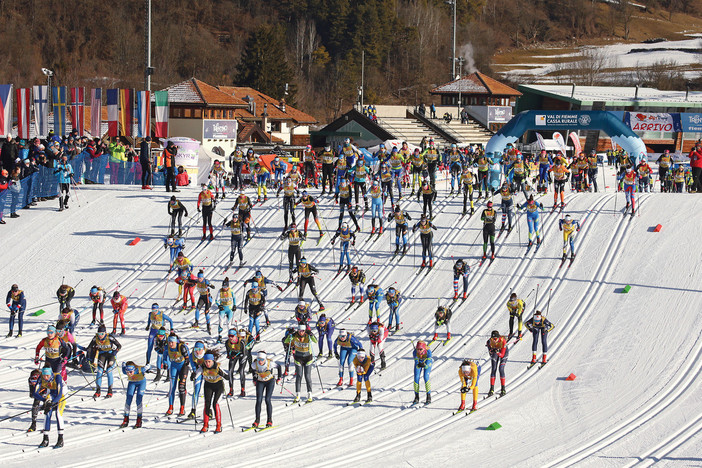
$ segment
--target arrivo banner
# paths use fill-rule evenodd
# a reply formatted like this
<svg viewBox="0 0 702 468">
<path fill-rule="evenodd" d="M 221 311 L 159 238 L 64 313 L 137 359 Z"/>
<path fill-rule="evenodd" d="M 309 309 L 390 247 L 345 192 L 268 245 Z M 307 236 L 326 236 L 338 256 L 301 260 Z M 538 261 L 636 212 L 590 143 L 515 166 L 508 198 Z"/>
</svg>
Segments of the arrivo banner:
<svg viewBox="0 0 702 468">
<path fill-rule="evenodd" d="M 673 132 L 681 132 L 680 114 L 676 113 L 655 113 L 633 112 L 625 112 L 624 123 L 634 131 Z"/>
</svg>

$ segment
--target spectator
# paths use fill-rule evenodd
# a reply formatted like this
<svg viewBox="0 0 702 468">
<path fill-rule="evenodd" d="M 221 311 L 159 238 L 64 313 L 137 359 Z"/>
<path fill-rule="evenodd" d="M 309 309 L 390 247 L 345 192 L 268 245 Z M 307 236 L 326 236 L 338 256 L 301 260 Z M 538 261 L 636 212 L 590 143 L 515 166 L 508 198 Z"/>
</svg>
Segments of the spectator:
<svg viewBox="0 0 702 468">
<path fill-rule="evenodd" d="M 115 184 L 119 182 L 119 173 L 120 167 L 126 160 L 125 152 L 125 148 L 121 141 L 117 140 L 109 144 L 108 151 L 110 155 L 109 161 L 110 171 L 110 184 Z"/>
<path fill-rule="evenodd" d="M 139 161 L 141 165 L 142 173 L 142 189 L 151 189 L 152 182 L 151 181 L 152 174 L 151 167 L 151 160 L 150 156 L 151 144 L 151 136 L 145 137 L 140 144 L 140 152 Z"/>
<path fill-rule="evenodd" d="M 34 159 L 25 159 L 22 166 L 22 170 L 21 179 L 26 180 L 25 201 L 23 199 L 24 209 L 28 209 L 32 206 L 36 205 L 33 189 L 35 181 L 31 176 L 39 170 Z"/>
<path fill-rule="evenodd" d="M 163 152 L 163 165 L 165 169 L 165 184 L 167 192 L 180 192 L 176 189 L 175 172 L 175 156 L 177 153 L 177 147 L 169 140 L 166 147 Z"/>
<path fill-rule="evenodd" d="M 430 105 L 431 117 L 432 119 L 436 119 L 437 118 L 436 113 L 436 107 L 434 103 L 432 101 L 431 107 Z"/>
<path fill-rule="evenodd" d="M 692 171 L 693 181 L 693 190 L 698 193 L 702 193 L 702 144 L 699 142 L 697 142 L 694 148 L 689 152 L 690 163 Z"/>
<path fill-rule="evenodd" d="M 178 173 L 176 177 L 176 185 L 179 186 L 186 186 L 190 184 L 189 176 L 187 172 L 184 168 L 183 166 L 178 166 Z"/>
<path fill-rule="evenodd" d="M 8 175 L 9 175 L 7 170 L 3 168 L 4 169 L 0 169 L 0 195 L 8 188 Z M 4 204 L 0 203 L 0 224 L 7 224 L 3 219 L 3 205 Z"/>
<path fill-rule="evenodd" d="M 17 165 L 11 172 L 9 178 L 9 186 L 11 199 L 10 212 L 10 218 L 17 218 L 20 216 L 15 212 L 22 207 L 20 206 L 18 209 L 19 202 L 19 198 L 22 187 L 21 182 L 21 168 Z"/>
<path fill-rule="evenodd" d="M 5 142 L 4 142 L 0 151 L 0 162 L 3 168 L 7 170 L 9 174 L 15 166 L 15 162 L 18 157 L 18 147 L 11 134 L 8 134 Z"/>
</svg>

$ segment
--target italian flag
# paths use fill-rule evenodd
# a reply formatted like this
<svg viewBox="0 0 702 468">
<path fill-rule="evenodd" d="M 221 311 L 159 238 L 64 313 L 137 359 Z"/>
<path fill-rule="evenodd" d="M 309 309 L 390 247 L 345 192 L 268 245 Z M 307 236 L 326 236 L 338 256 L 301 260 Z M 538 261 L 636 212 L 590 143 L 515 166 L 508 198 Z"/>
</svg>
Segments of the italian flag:
<svg viewBox="0 0 702 468">
<path fill-rule="evenodd" d="M 168 94 L 168 90 L 154 92 L 155 98 L 155 129 L 154 136 L 158 138 L 168 138 L 168 119 L 169 113 Z"/>
</svg>

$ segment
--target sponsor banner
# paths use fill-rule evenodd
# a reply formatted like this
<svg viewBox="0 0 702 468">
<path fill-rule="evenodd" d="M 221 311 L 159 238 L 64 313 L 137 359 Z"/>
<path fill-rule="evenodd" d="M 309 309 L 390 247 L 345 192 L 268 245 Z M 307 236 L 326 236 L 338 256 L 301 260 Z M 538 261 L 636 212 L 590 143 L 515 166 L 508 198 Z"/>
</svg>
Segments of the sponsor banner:
<svg viewBox="0 0 702 468">
<path fill-rule="evenodd" d="M 203 139 L 236 139 L 237 133 L 237 120 L 207 120 L 203 120 Z"/>
<path fill-rule="evenodd" d="M 624 121 L 633 131 L 644 132 L 677 132 L 681 131 L 680 118 L 680 114 L 662 113 L 627 112 L 624 117 Z"/>
<path fill-rule="evenodd" d="M 585 128 L 589 127 L 592 121 L 591 115 L 585 113 L 575 112 L 560 112 L 558 113 L 539 113 L 535 115 L 535 124 L 537 127 L 541 127 L 574 128 L 572 127 Z"/>
<path fill-rule="evenodd" d="M 510 121 L 512 117 L 512 108 L 509 106 L 488 106 L 488 123 L 505 123 Z"/>
<path fill-rule="evenodd" d="M 698 113 L 680 113 L 681 120 L 682 132 L 698 133 L 702 133 L 702 114 Z"/>
</svg>

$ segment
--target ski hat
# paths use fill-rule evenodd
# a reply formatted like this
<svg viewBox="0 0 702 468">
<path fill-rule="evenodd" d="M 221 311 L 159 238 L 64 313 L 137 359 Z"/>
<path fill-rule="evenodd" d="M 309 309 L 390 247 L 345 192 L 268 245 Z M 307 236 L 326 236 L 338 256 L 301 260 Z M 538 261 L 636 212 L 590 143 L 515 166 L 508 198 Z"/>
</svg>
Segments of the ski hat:
<svg viewBox="0 0 702 468">
<path fill-rule="evenodd" d="M 199 342 L 196 342 L 193 348 L 195 350 L 201 349 L 204 350 L 205 348 L 204 343 L 201 341 L 197 341 Z"/>
<path fill-rule="evenodd" d="M 302 196 L 307 196 L 308 194 L 306 190 L 303 190 L 302 192 Z"/>
<path fill-rule="evenodd" d="M 359 361 L 364 361 L 366 357 L 366 352 L 362 349 L 357 352 L 357 357 Z"/>
<path fill-rule="evenodd" d="M 301 331 L 307 331 L 307 328 L 306 324 L 302 323 L 301 322 L 298 326 L 298 332 Z"/>
<path fill-rule="evenodd" d="M 400 208 L 399 205 L 395 205 L 394 211 L 396 212 L 400 212 Z"/>
<path fill-rule="evenodd" d="M 348 223 L 344 222 L 341 226 L 341 230 L 348 230 L 349 228 Z"/>
<path fill-rule="evenodd" d="M 257 270 L 255 274 L 255 278 L 256 276 L 257 278 L 262 276 L 262 274 L 260 270 Z"/>
<path fill-rule="evenodd" d="M 178 342 L 178 337 L 176 335 L 172 335 L 168 337 L 168 339 L 169 343 L 173 342 L 174 343 Z"/>
<path fill-rule="evenodd" d="M 13 284 L 11 287 L 12 292 L 13 291 L 17 291 L 19 288 L 17 284 Z"/>
<path fill-rule="evenodd" d="M 115 291 L 113 295 L 113 299 L 115 299 L 115 300 L 121 297 L 119 291 Z"/>
<path fill-rule="evenodd" d="M 125 370 L 127 373 L 131 372 L 135 372 L 136 369 L 135 366 L 131 365 L 125 365 Z"/>
<path fill-rule="evenodd" d="M 263 361 L 267 359 L 267 353 L 264 351 L 259 351 L 257 355 L 257 361 Z"/>
<path fill-rule="evenodd" d="M 44 367 L 41 372 L 42 374 L 42 376 L 53 376 L 52 368 L 50 367 Z"/>
<path fill-rule="evenodd" d="M 96 294 L 98 291 L 98 290 L 97 286 L 93 286 L 90 290 L 91 295 L 92 294 Z M 14 288 L 14 285 L 13 286 Z"/>
<path fill-rule="evenodd" d="M 55 334 L 56 332 L 56 327 L 53 325 L 49 325 L 48 327 L 47 325 L 46 333 L 48 334 L 52 333 Z"/>
<path fill-rule="evenodd" d="M 425 342 L 420 340 L 420 341 L 417 342 L 416 348 L 417 352 L 421 354 L 426 353 L 427 349 L 427 346 Z"/>
<path fill-rule="evenodd" d="M 393 153 L 394 153 L 398 152 L 398 148 L 397 147 L 393 147 L 391 151 Z"/>
<path fill-rule="evenodd" d="M 347 145 L 351 144 L 350 143 L 350 139 L 348 138 L 347 138 L 344 140 L 344 144 Z"/>
<path fill-rule="evenodd" d="M 258 288 L 258 283 L 256 282 L 252 282 L 251 285 L 251 289 L 253 290 L 257 290 Z"/>
<path fill-rule="evenodd" d="M 565 221 L 569 222 L 570 220 L 571 222 L 571 217 L 568 213 L 565 217 Z"/>
<path fill-rule="evenodd" d="M 446 311 L 445 307 L 443 306 L 439 306 L 437 309 L 437 314 L 441 315 L 439 316 L 445 315 Z"/>
<path fill-rule="evenodd" d="M 99 334 L 102 333 L 106 333 L 106 326 L 104 324 L 100 324 L 97 329 L 97 333 Z"/>
<path fill-rule="evenodd" d="M 158 335 L 161 336 L 165 336 L 167 331 L 165 328 L 165 327 L 162 326 L 158 331 Z"/>
<path fill-rule="evenodd" d="M 461 364 L 461 369 L 464 374 L 467 374 L 471 372 L 471 366 L 468 364 L 463 364 L 462 366 Z"/>
<path fill-rule="evenodd" d="M 379 330 L 379 326 L 377 322 L 373 322 L 370 326 L 370 331 L 373 332 L 378 332 Z"/>
<path fill-rule="evenodd" d="M 198 270 L 197 277 L 200 278 L 204 278 L 204 273 L 201 269 L 199 272 Z"/>
<path fill-rule="evenodd" d="M 490 208 L 493 206 L 493 202 L 492 201 L 488 201 L 487 203 L 487 207 Z"/>
<path fill-rule="evenodd" d="M 153 303 L 151 309 L 154 310 L 158 310 L 159 308 L 159 304 L 157 303 Z"/>
<path fill-rule="evenodd" d="M 206 361 L 214 361 L 214 355 L 210 353 L 208 353 L 204 355 L 203 359 Z"/>
<path fill-rule="evenodd" d="M 499 331 L 495 330 L 494 329 L 491 333 L 491 338 L 499 338 L 500 336 Z"/>
<path fill-rule="evenodd" d="M 298 306 L 301 307 L 305 307 L 307 305 L 305 300 L 304 299 L 300 299 L 298 303 Z"/>
<path fill-rule="evenodd" d="M 307 259 L 304 257 L 303 256 L 300 260 L 300 263 L 303 264 L 307 264 Z"/>
<path fill-rule="evenodd" d="M 240 331 L 239 329 L 238 335 L 241 337 L 246 337 L 246 335 L 247 333 L 245 329 L 241 329 Z"/>
<path fill-rule="evenodd" d="M 228 336 L 230 337 L 234 337 L 238 335 L 238 331 L 235 329 L 233 328 L 228 330 Z"/>
<path fill-rule="evenodd" d="M 222 283 L 222 287 L 224 288 L 228 288 L 229 286 L 229 278 L 227 277 L 226 276 Z"/>
<path fill-rule="evenodd" d="M 340 329 L 339 332 L 339 338 L 344 339 L 348 336 L 348 332 L 344 329 Z"/>
<path fill-rule="evenodd" d="M 456 262 L 457 265 L 462 265 L 464 262 L 462 258 L 459 258 Z"/>
<path fill-rule="evenodd" d="M 184 257 L 184 255 L 182 251 L 178 253 L 177 257 Z"/>
</svg>

